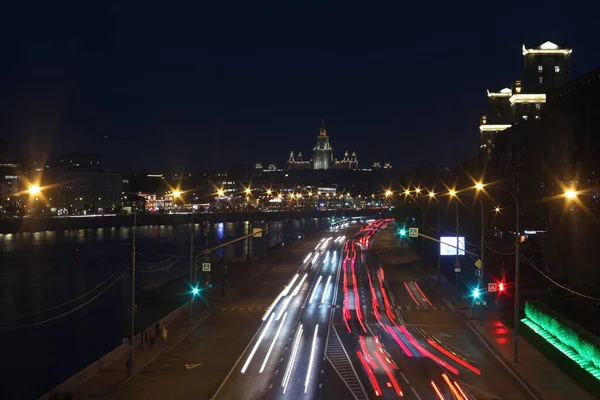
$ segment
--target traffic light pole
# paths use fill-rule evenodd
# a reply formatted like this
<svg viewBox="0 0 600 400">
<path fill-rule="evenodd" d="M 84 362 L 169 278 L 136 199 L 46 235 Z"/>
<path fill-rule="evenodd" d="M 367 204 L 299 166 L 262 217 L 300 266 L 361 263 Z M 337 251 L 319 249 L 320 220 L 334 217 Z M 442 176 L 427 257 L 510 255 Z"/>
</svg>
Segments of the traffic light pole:
<svg viewBox="0 0 600 400">
<path fill-rule="evenodd" d="M 459 238 L 459 227 L 458 204 L 458 199 L 455 200 L 456 218 L 456 234 L 457 242 L 456 251 L 455 266 L 456 281 L 457 297 L 457 301 L 461 301 L 460 280 L 460 274 L 456 269 L 458 269 L 460 264 L 459 263 L 459 247 L 460 249 L 459 243 L 460 245 Z"/>
</svg>

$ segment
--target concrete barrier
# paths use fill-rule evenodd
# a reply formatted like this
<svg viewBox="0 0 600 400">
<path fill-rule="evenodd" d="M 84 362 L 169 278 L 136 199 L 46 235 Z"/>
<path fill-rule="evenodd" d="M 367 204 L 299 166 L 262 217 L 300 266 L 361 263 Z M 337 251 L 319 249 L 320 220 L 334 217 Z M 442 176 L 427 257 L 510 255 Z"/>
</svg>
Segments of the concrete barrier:
<svg viewBox="0 0 600 400">
<path fill-rule="evenodd" d="M 54 400 L 56 395 L 64 395 L 74 391 L 74 389 L 96 375 L 127 354 L 129 346 L 126 344 L 121 344 L 113 350 L 96 361 L 95 361 L 47 393 L 40 397 L 41 400 Z M 149 326 L 134 336 L 133 344 L 138 349 L 142 343 L 142 333 L 155 328 L 156 324 L 161 324 L 164 322 L 168 325 L 183 314 L 187 309 L 190 303 L 186 303 Z"/>
</svg>

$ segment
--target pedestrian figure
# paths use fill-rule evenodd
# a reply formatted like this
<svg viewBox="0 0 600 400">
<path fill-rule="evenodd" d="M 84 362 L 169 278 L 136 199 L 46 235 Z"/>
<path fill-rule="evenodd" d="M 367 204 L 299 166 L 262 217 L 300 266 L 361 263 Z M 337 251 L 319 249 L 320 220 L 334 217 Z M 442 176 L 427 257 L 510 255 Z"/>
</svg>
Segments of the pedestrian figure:
<svg viewBox="0 0 600 400">
<path fill-rule="evenodd" d="M 167 338 L 168 334 L 166 322 L 163 321 L 162 334 L 163 340 L 166 341 L 167 341 Z"/>
</svg>

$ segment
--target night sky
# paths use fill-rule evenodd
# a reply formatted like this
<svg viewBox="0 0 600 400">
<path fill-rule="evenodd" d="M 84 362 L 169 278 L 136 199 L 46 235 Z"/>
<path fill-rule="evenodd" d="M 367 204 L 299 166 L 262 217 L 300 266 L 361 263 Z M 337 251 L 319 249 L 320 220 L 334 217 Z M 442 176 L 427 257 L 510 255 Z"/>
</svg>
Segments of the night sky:
<svg viewBox="0 0 600 400">
<path fill-rule="evenodd" d="M 0 10 L 0 138 L 8 141 L 14 154 L 35 156 L 70 151 L 101 153 L 106 166 L 116 171 L 134 171 L 145 167 L 160 170 L 179 163 L 195 169 L 207 166 L 222 168 L 233 162 L 250 163 L 258 162 L 284 164 L 290 150 L 303 151 L 309 158 L 323 117 L 326 121 L 331 142 L 339 159 L 345 150 L 356 150 L 362 166 L 370 166 L 373 160 L 391 161 L 395 168 L 409 168 L 418 163 L 432 161 L 439 166 L 456 164 L 462 158 L 475 155 L 479 144 L 479 116 L 486 111 L 486 89 L 501 89 L 522 75 L 521 43 L 540 44 L 546 40 L 573 46 L 572 77 L 600 64 L 600 37 L 596 30 L 598 6 L 582 2 L 583 8 L 557 1 L 513 2 L 474 2 L 467 7 L 455 2 L 400 2 L 396 8 L 381 7 L 372 2 L 334 3 L 320 2 L 276 2 L 279 6 L 260 6 L 261 2 L 217 2 L 220 8 L 208 8 L 199 1 L 177 6 L 174 2 L 124 2 L 118 5 L 107 2 L 70 2 L 14 1 Z"/>
</svg>

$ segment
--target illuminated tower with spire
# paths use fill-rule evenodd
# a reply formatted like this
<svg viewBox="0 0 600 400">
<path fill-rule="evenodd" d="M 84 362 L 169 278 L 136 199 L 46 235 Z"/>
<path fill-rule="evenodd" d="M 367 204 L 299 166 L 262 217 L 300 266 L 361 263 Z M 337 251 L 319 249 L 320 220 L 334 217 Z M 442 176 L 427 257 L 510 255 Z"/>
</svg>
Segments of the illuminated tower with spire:
<svg viewBox="0 0 600 400">
<path fill-rule="evenodd" d="M 317 141 L 316 145 L 313 150 L 313 169 L 331 169 L 333 165 L 333 150 L 330 145 L 324 120 L 323 120 L 319 135 L 317 137 Z"/>
</svg>

